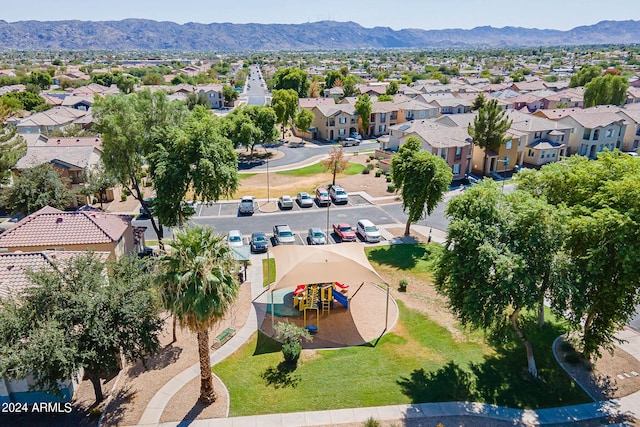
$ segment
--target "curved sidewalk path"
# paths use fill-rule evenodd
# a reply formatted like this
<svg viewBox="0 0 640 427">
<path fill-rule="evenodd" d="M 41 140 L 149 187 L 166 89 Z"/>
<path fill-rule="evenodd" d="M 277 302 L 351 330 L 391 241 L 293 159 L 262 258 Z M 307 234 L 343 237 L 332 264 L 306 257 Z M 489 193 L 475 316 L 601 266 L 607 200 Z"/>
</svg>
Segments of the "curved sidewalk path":
<svg viewBox="0 0 640 427">
<path fill-rule="evenodd" d="M 451 402 L 397 405 L 318 411 L 195 420 L 188 420 L 160 423 L 161 416 L 166 406 L 174 395 L 185 385 L 200 375 L 199 365 L 195 364 L 179 374 L 168 382 L 156 393 L 147 406 L 137 426 L 142 427 L 175 427 L 188 425 L 194 427 L 317 426 L 335 425 L 349 423 L 363 423 L 370 417 L 380 421 L 390 421 L 420 418 L 438 420 L 444 417 L 462 416 L 470 417 L 468 424 L 489 425 L 493 422 L 505 422 L 514 425 L 538 426 L 564 424 L 623 415 L 630 415 L 640 420 L 640 391 L 625 397 L 608 401 L 539 410 L 523 410 L 471 402 Z M 211 365 L 217 364 L 233 353 L 250 338 L 264 318 L 265 311 L 256 312 L 256 304 L 252 303 L 252 307 L 244 327 L 230 340 L 210 356 Z M 247 271 L 247 279 L 251 284 L 252 302 L 265 297 L 261 263 L 254 263 Z M 618 346 L 640 361 L 640 334 L 628 328 L 616 335 L 628 342 Z M 434 230 L 434 241 L 443 241 L 444 237 L 440 231 Z M 419 227 L 421 232 L 426 233 L 427 227 Z"/>
</svg>

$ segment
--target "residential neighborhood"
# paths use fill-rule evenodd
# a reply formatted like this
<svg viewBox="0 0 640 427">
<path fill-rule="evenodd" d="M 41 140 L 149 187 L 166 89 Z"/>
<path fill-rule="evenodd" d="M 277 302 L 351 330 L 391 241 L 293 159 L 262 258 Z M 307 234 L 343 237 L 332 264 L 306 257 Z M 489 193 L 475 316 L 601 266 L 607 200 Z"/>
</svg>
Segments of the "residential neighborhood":
<svg viewBox="0 0 640 427">
<path fill-rule="evenodd" d="M 82 51 L 0 52 L 0 425 L 58 426 L 281 425 L 636 425 L 640 417 L 640 226 L 640 49 L 635 42 L 627 45 L 486 48 L 212 52 Z"/>
</svg>

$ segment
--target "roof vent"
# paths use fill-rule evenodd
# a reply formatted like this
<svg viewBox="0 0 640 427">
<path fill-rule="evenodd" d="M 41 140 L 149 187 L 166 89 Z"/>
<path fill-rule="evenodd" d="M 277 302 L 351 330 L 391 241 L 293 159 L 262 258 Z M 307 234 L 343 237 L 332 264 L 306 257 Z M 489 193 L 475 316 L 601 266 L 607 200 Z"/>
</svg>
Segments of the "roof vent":
<svg viewBox="0 0 640 427">
<path fill-rule="evenodd" d="M 57 219 L 56 217 L 56 223 L 59 224 L 63 222 L 63 218 L 62 217 L 58 217 Z"/>
</svg>

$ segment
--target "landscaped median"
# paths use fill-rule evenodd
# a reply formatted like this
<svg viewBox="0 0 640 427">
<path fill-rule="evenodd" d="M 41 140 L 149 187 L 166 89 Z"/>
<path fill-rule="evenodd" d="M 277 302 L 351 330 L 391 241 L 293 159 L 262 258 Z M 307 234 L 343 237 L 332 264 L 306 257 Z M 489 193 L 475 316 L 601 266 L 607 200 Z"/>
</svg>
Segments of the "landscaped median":
<svg viewBox="0 0 640 427">
<path fill-rule="evenodd" d="M 360 346 L 328 350 L 304 350 L 296 369 L 282 363 L 281 345 L 259 332 L 232 356 L 214 367 L 214 371 L 226 385 L 231 397 L 230 416 L 283 412 L 306 411 L 440 401 L 478 401 L 516 408 L 544 408 L 589 402 L 589 398 L 558 366 L 551 353 L 551 345 L 555 337 L 565 331 L 560 323 L 553 321 L 543 328 L 531 328 L 529 332 L 539 366 L 540 379 L 534 381 L 528 376 L 524 352 L 519 344 L 511 338 L 492 344 L 479 333 L 441 325 L 437 315 L 429 317 L 429 304 L 420 304 L 423 291 L 414 292 L 422 286 L 429 286 L 432 259 L 438 251 L 434 245 L 395 245 L 386 247 L 368 248 L 368 256 L 377 271 L 395 288 L 397 276 L 408 279 L 408 292 L 403 295 L 393 290 L 400 309 L 400 318 L 395 327 L 378 341 Z"/>
</svg>

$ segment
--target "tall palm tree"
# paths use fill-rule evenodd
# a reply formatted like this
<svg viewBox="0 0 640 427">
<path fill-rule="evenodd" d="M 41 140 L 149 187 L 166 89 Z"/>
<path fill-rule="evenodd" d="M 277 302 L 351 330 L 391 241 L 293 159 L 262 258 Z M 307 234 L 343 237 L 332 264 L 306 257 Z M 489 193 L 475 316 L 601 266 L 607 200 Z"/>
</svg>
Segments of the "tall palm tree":
<svg viewBox="0 0 640 427">
<path fill-rule="evenodd" d="M 165 308 L 172 312 L 182 326 L 197 334 L 201 376 L 200 400 L 205 403 L 211 403 L 217 398 L 213 389 L 212 374 L 210 363 L 208 329 L 222 318 L 238 295 L 239 285 L 235 272 L 236 266 L 231 254 L 231 250 L 220 235 L 213 233 L 213 228 L 197 226 L 177 231 L 171 244 L 172 250 L 158 260 L 159 270 L 158 282 L 162 301 Z"/>
</svg>

